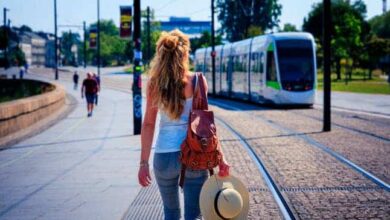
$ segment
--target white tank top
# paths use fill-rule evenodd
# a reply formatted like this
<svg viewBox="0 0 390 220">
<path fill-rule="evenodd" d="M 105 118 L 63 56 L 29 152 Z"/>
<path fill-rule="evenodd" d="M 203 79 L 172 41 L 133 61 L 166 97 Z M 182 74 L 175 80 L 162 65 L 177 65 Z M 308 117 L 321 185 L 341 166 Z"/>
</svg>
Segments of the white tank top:
<svg viewBox="0 0 390 220">
<path fill-rule="evenodd" d="M 160 115 L 159 126 L 159 132 L 154 146 L 155 150 L 155 153 L 161 153 L 176 152 L 181 150 L 180 147 L 182 143 L 185 139 L 187 134 L 188 126 L 189 115 L 192 108 L 193 97 L 187 98 L 185 102 L 183 111 L 178 120 L 172 120 L 168 117 L 166 113 L 162 111 L 159 111 Z M 198 83 L 198 77 L 195 72 L 195 84 L 194 88 L 196 88 Z"/>
</svg>

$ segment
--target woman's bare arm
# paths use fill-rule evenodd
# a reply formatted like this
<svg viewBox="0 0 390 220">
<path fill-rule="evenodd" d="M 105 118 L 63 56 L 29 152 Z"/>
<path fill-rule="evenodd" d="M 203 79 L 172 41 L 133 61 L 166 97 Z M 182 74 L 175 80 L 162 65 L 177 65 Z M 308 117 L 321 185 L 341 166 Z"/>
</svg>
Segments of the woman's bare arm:
<svg viewBox="0 0 390 220">
<path fill-rule="evenodd" d="M 146 110 L 141 132 L 141 162 L 148 162 L 149 160 L 153 139 L 155 129 L 156 119 L 158 111 L 158 110 L 157 106 L 154 106 L 153 96 L 150 87 L 148 83 L 147 93 L 147 97 Z"/>
</svg>

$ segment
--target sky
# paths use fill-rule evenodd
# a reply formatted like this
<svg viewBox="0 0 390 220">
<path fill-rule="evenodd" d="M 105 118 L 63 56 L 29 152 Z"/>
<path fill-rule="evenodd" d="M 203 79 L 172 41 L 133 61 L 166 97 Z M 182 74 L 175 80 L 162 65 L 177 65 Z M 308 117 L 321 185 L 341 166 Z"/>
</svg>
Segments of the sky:
<svg viewBox="0 0 390 220">
<path fill-rule="evenodd" d="M 7 16 L 11 21 L 11 26 L 20 26 L 24 24 L 29 26 L 35 31 L 54 32 L 54 0 L 0 0 L 0 7 L 9 9 Z M 197 20 L 202 21 L 211 20 L 210 9 L 211 0 L 141 0 L 141 8 L 145 10 L 147 6 L 155 10 L 156 20 L 168 20 L 169 16 L 182 16 L 191 17 L 192 20 Z M 57 22 L 59 26 L 58 32 L 69 31 L 70 28 L 61 25 L 76 25 L 71 28 L 72 31 L 82 33 L 82 22 L 86 21 L 87 25 L 97 20 L 97 0 L 57 0 L 57 12 L 58 18 Z M 282 14 L 280 17 L 280 27 L 283 27 L 285 23 L 291 23 L 301 28 L 304 18 L 309 12 L 313 4 L 322 0 L 278 0 L 282 7 Z M 100 19 L 113 19 L 115 23 L 119 26 L 119 6 L 131 5 L 133 0 L 100 0 Z M 382 13 L 382 0 L 365 0 L 367 7 L 367 19 Z M 387 1 L 387 9 L 390 10 L 390 1 Z M 218 29 L 219 25 L 217 20 L 216 26 Z M 3 9 L 1 13 L 3 17 Z"/>
</svg>

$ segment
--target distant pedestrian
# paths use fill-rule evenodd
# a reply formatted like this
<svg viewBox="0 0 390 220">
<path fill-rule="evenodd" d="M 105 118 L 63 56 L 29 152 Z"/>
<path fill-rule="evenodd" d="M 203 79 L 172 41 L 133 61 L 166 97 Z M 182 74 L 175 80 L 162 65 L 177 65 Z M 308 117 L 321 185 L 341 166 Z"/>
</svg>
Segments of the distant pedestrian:
<svg viewBox="0 0 390 220">
<path fill-rule="evenodd" d="M 27 62 L 26 61 L 24 65 L 25 69 L 25 72 L 27 75 L 28 71 L 29 66 Z"/>
<path fill-rule="evenodd" d="M 91 73 L 87 73 L 87 78 L 85 79 L 84 80 L 82 84 L 81 93 L 82 98 L 84 97 L 84 93 L 86 98 L 87 104 L 88 117 L 91 117 L 92 115 L 94 104 L 95 97 L 99 89 L 98 85 L 95 79 L 93 78 Z"/>
<path fill-rule="evenodd" d="M 20 79 L 23 79 L 24 75 L 24 68 L 25 67 L 21 66 L 19 71 L 19 75 Z"/>
<path fill-rule="evenodd" d="M 99 87 L 99 93 L 100 91 L 100 77 L 96 74 L 94 73 L 93 75 Z M 98 92 L 95 96 L 95 104 L 97 107 L 98 103 Z"/>
<path fill-rule="evenodd" d="M 73 77 L 74 86 L 74 90 L 77 90 L 79 78 L 79 76 L 77 72 L 78 71 L 75 71 Z"/>
</svg>

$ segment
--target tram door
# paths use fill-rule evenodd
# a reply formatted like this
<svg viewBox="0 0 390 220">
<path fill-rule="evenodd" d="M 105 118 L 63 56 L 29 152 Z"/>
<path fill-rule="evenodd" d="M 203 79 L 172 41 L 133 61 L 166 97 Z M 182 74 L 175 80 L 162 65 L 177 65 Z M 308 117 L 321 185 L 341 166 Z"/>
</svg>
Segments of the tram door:
<svg viewBox="0 0 390 220">
<path fill-rule="evenodd" d="M 266 64 L 266 80 L 264 92 L 264 97 L 267 99 L 271 99 L 275 100 L 275 96 L 276 96 L 280 89 L 280 87 L 279 83 L 277 79 L 277 74 L 275 58 L 275 54 L 273 48 L 273 44 L 270 44 L 267 51 Z"/>
</svg>

